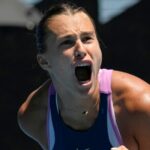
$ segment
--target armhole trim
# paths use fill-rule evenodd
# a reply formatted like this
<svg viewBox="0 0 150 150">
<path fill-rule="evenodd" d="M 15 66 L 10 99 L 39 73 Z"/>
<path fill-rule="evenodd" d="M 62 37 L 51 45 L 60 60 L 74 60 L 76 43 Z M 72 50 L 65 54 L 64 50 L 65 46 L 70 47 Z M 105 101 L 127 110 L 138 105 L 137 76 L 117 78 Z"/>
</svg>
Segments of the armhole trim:
<svg viewBox="0 0 150 150">
<path fill-rule="evenodd" d="M 54 146 L 55 142 L 55 136 L 54 129 L 52 121 L 51 111 L 50 106 L 50 100 L 51 94 L 54 94 L 54 88 L 52 84 L 51 84 L 48 90 L 48 105 L 47 120 L 47 134 L 48 146 L 48 150 L 52 150 Z"/>
<path fill-rule="evenodd" d="M 100 69 L 98 77 L 99 79 L 100 93 L 103 93 L 108 94 L 108 101 L 107 105 L 108 103 L 107 110 L 107 124 L 108 134 L 110 142 L 113 146 L 118 146 L 123 144 L 122 138 L 119 130 L 118 127 L 116 120 L 116 119 L 113 106 L 112 95 L 111 85 L 112 81 L 112 74 L 113 70 L 104 69 Z"/>
</svg>

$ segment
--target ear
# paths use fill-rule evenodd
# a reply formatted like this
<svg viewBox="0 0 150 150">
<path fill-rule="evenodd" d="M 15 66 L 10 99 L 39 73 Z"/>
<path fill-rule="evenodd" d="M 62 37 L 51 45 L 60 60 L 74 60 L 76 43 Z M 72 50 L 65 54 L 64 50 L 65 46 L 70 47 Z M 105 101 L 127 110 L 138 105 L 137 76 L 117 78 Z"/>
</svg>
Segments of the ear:
<svg viewBox="0 0 150 150">
<path fill-rule="evenodd" d="M 44 55 L 40 54 L 38 54 L 37 57 L 38 64 L 40 65 L 42 69 L 47 70 L 48 70 L 49 67 L 50 69 L 50 66 L 47 60 Z"/>
</svg>

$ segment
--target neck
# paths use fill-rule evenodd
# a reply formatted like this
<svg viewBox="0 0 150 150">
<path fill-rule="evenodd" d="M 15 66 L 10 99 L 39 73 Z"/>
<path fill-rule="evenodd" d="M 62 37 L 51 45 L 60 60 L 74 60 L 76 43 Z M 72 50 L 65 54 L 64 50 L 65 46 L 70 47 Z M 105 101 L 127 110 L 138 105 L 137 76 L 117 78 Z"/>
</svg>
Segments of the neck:
<svg viewBox="0 0 150 150">
<path fill-rule="evenodd" d="M 98 90 L 92 95 L 76 95 L 78 96 L 71 95 L 64 97 L 62 97 L 58 96 L 58 108 L 62 118 L 65 124 L 66 124 L 72 128 L 78 130 L 84 130 L 92 126 L 96 119 L 99 111 L 99 102 L 100 104 L 99 90 Z"/>
</svg>

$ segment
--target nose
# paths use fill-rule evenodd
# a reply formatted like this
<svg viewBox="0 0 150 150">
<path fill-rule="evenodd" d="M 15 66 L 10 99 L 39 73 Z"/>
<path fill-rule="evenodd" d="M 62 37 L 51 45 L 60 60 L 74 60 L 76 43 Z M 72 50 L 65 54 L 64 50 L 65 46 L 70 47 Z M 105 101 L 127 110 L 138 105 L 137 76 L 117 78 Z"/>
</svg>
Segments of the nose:
<svg viewBox="0 0 150 150">
<path fill-rule="evenodd" d="M 74 55 L 76 59 L 83 59 L 86 55 L 86 50 L 83 43 L 80 41 L 79 40 L 76 44 L 76 46 L 75 50 Z"/>
</svg>

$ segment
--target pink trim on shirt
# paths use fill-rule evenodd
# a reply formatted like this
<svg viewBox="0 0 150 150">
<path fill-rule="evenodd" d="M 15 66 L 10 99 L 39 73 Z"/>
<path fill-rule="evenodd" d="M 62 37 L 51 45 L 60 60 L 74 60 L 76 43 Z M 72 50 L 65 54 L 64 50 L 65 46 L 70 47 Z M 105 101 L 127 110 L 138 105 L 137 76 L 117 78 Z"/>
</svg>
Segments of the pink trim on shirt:
<svg viewBox="0 0 150 150">
<path fill-rule="evenodd" d="M 107 118 L 108 116 L 107 120 L 111 120 L 106 124 L 110 123 L 109 125 L 110 129 L 108 129 L 108 132 L 111 132 L 111 134 L 109 134 L 110 141 L 112 141 L 112 146 L 113 144 L 115 145 L 119 145 L 123 144 L 122 138 L 119 130 L 118 127 L 115 116 L 113 104 L 112 97 L 111 83 L 112 77 L 112 72 L 114 71 L 105 69 L 100 69 L 98 77 L 99 77 L 99 81 L 100 91 L 102 93 L 109 94 L 108 99 L 108 111 L 107 111 L 108 113 Z"/>
<path fill-rule="evenodd" d="M 112 93 L 111 86 L 111 82 L 112 70 L 102 69 L 100 69 L 98 76 L 99 80 L 100 92 L 101 92 L 108 93 L 106 94 Z"/>
</svg>

